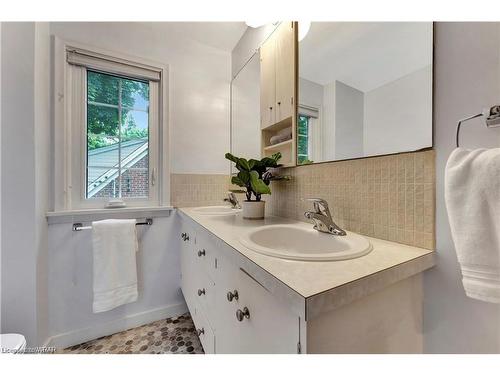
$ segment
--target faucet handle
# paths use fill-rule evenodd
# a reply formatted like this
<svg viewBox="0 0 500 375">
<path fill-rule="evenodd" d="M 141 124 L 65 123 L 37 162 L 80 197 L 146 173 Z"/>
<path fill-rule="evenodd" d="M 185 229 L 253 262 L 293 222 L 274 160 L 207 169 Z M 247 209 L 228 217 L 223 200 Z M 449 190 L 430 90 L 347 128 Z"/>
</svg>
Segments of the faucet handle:
<svg viewBox="0 0 500 375">
<path fill-rule="evenodd" d="M 315 208 L 319 213 L 320 209 L 319 205 L 320 206 L 324 209 L 322 210 L 328 210 L 328 205 L 327 201 L 321 198 L 317 198 L 311 197 L 313 198 L 305 198 L 305 200 L 313 202 Z"/>
</svg>

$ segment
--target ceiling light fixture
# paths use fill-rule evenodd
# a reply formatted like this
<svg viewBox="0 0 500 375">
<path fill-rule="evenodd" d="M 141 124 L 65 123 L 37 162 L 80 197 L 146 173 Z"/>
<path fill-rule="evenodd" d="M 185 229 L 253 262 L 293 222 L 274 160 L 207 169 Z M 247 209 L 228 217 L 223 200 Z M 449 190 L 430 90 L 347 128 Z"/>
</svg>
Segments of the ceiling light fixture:
<svg viewBox="0 0 500 375">
<path fill-rule="evenodd" d="M 265 22 L 259 21 L 245 21 L 246 25 L 252 28 L 257 28 L 262 26 L 265 25 Z"/>
</svg>

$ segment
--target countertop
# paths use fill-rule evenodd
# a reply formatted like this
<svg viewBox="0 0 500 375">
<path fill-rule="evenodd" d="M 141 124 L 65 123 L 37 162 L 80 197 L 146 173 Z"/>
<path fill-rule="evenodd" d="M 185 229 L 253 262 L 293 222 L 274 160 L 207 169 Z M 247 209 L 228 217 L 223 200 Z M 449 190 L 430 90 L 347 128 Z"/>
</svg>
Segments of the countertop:
<svg viewBox="0 0 500 375">
<path fill-rule="evenodd" d="M 291 224 L 302 225 L 309 228 L 312 224 L 274 216 L 269 216 L 262 220 L 247 220 L 242 218 L 241 214 L 226 216 L 203 215 L 196 212 L 194 208 L 183 208 L 179 211 L 203 227 L 235 250 L 284 284 L 306 300 L 306 310 L 311 314 L 316 314 L 325 309 L 332 309 L 349 302 L 363 294 L 372 292 L 390 284 L 423 271 L 435 265 L 434 251 L 410 246 L 365 236 L 371 243 L 374 249 L 368 254 L 359 258 L 337 261 L 301 261 L 276 258 L 255 252 L 247 248 L 239 242 L 239 237 L 248 230 L 258 227 L 279 224 Z"/>
</svg>

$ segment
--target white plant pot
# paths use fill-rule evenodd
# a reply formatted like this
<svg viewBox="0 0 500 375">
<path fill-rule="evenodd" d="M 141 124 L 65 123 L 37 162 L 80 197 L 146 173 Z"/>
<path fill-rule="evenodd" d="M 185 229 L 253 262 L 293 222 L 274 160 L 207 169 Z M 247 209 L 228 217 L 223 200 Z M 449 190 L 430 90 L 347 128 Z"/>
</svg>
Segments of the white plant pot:
<svg viewBox="0 0 500 375">
<path fill-rule="evenodd" d="M 263 219 L 265 214 L 265 201 L 243 201 L 242 204 L 243 213 L 243 218 L 248 219 Z"/>
</svg>

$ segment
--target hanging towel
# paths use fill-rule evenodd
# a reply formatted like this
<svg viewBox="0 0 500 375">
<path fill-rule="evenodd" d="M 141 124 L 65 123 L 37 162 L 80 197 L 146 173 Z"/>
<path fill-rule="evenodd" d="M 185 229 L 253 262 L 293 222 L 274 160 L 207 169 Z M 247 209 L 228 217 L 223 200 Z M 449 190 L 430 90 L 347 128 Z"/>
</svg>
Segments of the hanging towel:
<svg viewBox="0 0 500 375">
<path fill-rule="evenodd" d="M 136 254 L 138 247 L 136 229 L 136 220 L 119 220 L 112 219 L 92 222 L 93 258 L 93 312 L 95 313 L 107 311 L 124 304 L 136 301 L 138 296 L 137 279 Z"/>
<path fill-rule="evenodd" d="M 466 295 L 472 298 L 495 303 L 500 303 L 500 148 L 488 149 L 468 150 L 457 148 L 450 156 L 446 166 L 445 179 L 445 198 L 452 235 L 462 272 L 463 282 Z"/>
</svg>

